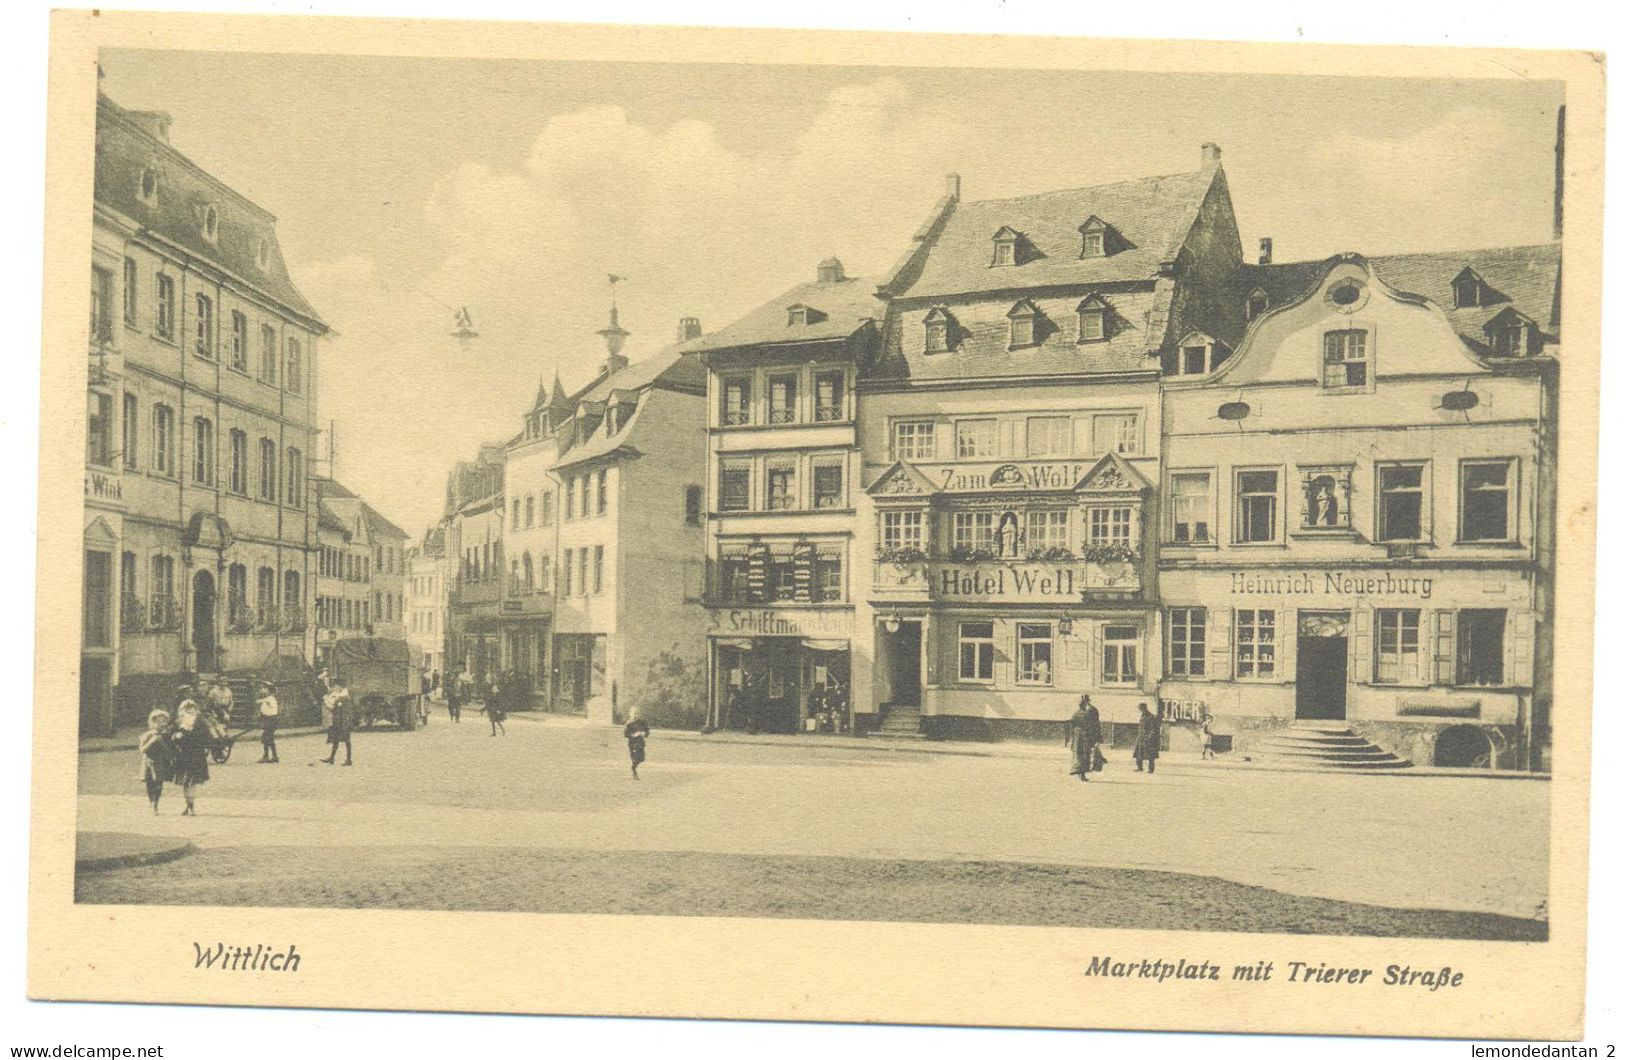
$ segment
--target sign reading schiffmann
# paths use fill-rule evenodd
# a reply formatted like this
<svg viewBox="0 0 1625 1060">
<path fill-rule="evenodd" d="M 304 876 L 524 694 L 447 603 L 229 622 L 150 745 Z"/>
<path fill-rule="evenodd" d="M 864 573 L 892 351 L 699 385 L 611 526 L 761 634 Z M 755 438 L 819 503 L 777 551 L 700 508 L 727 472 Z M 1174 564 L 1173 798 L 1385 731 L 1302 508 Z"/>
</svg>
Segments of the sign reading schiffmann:
<svg viewBox="0 0 1625 1060">
<path fill-rule="evenodd" d="M 391 22 L 153 17 L 63 12 L 55 20 L 44 390 L 30 991 L 53 998 L 921 1022 L 1534 1037 L 1581 1034 L 1597 328 L 1601 76 L 1580 55 L 1234 46 L 1123 51 L 1088 42 L 438 24 L 433 42 Z M 909 67 L 851 65 L 907 50 Z"/>
</svg>

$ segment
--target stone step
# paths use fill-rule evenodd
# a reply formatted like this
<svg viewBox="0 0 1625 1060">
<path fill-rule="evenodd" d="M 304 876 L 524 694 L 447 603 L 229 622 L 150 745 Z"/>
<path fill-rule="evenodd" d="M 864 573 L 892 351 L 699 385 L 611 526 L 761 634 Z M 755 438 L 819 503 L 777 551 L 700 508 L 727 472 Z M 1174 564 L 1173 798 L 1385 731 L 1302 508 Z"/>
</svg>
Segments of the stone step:
<svg viewBox="0 0 1625 1060">
<path fill-rule="evenodd" d="M 1333 771 L 1382 771 L 1411 768 L 1411 762 L 1360 736 L 1343 723 L 1299 723 L 1289 728 L 1275 731 L 1259 737 L 1251 756 L 1262 762 L 1292 767 Z"/>
<path fill-rule="evenodd" d="M 1319 759 L 1263 753 L 1255 753 L 1252 757 L 1258 761 L 1318 770 L 1339 771 L 1394 770 L 1413 768 L 1413 763 L 1408 760 L 1391 755 L 1379 760 L 1349 760 Z"/>
<path fill-rule="evenodd" d="M 1397 758 L 1393 754 L 1379 747 L 1372 746 L 1356 750 L 1349 750 L 1331 754 L 1300 749 L 1277 747 L 1262 744 L 1256 749 L 1258 754 L 1266 754 L 1278 757 L 1333 762 L 1354 762 L 1387 760 Z"/>
</svg>

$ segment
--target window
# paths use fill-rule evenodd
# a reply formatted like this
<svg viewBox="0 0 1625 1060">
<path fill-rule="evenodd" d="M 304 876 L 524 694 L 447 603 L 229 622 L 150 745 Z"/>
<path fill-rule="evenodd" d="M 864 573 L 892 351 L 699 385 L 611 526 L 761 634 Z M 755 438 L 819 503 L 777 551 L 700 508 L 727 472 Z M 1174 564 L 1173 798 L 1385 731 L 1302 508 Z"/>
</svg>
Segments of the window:
<svg viewBox="0 0 1625 1060">
<path fill-rule="evenodd" d="M 291 447 L 286 450 L 285 457 L 286 487 L 286 502 L 289 507 L 302 508 L 304 501 L 304 469 L 301 450 Z"/>
<path fill-rule="evenodd" d="M 769 571 L 770 600 L 793 600 L 797 598 L 798 573 L 795 563 L 787 556 L 774 556 Z"/>
<path fill-rule="evenodd" d="M 990 419 L 958 420 L 955 425 L 956 455 L 957 459 L 972 459 L 993 458 L 997 456 L 997 421 Z"/>
<path fill-rule="evenodd" d="M 1105 256 L 1105 233 L 1103 229 L 1084 230 L 1083 236 L 1081 257 L 1100 257 Z"/>
<path fill-rule="evenodd" d="M 1210 542 L 1211 496 L 1211 478 L 1208 472 L 1181 472 L 1171 475 L 1171 489 L 1172 541 L 1182 544 L 1205 544 Z"/>
<path fill-rule="evenodd" d="M 751 422 L 751 382 L 746 376 L 723 380 L 722 409 L 722 424 L 726 426 L 747 425 Z"/>
<path fill-rule="evenodd" d="M 271 253 L 270 241 L 267 237 L 262 237 L 257 241 L 256 252 L 256 264 L 262 269 L 267 268 L 269 264 Z"/>
<path fill-rule="evenodd" d="M 606 514 L 607 508 L 607 469 L 601 469 L 597 472 L 596 481 L 596 512 L 600 515 Z"/>
<path fill-rule="evenodd" d="M 287 391 L 293 394 L 301 394 L 302 386 L 302 345 L 298 339 L 290 337 L 287 343 L 287 350 L 286 361 L 284 368 L 284 380 Z"/>
<path fill-rule="evenodd" d="M 1376 613 L 1376 629 L 1377 635 L 1375 680 L 1380 683 L 1414 683 L 1420 681 L 1420 611 L 1415 609 L 1379 609 Z"/>
<path fill-rule="evenodd" d="M 123 264 L 123 318 L 126 325 L 134 326 L 137 320 L 138 310 L 138 266 L 133 258 L 125 258 Z"/>
<path fill-rule="evenodd" d="M 954 512 L 953 535 L 953 546 L 957 549 L 993 552 L 995 544 L 994 529 L 994 513 L 990 511 Z"/>
<path fill-rule="evenodd" d="M 1506 616 L 1505 610 L 1464 610 L 1459 613 L 1459 644 L 1456 668 L 1456 684 L 1464 686 L 1499 685 L 1504 682 L 1504 643 Z"/>
<path fill-rule="evenodd" d="M 1137 683 L 1139 678 L 1138 656 L 1139 652 L 1139 628 L 1131 625 L 1106 625 L 1103 632 L 1102 684 L 1131 685 Z"/>
<path fill-rule="evenodd" d="M 1013 350 L 1036 345 L 1036 328 L 1037 312 L 1029 303 L 1019 303 L 1007 315 L 1009 322 L 1009 348 Z"/>
<path fill-rule="evenodd" d="M 284 573 L 283 596 L 284 606 L 291 609 L 299 607 L 302 601 L 301 590 L 301 577 L 299 571 L 289 570 Z"/>
<path fill-rule="evenodd" d="M 881 518 L 881 546 L 886 549 L 911 549 L 922 550 L 924 545 L 924 513 L 919 511 L 883 511 Z"/>
<path fill-rule="evenodd" d="M 1067 510 L 1040 511 L 1028 512 L 1026 519 L 1026 542 L 1029 553 L 1069 549 L 1069 514 Z"/>
<path fill-rule="evenodd" d="M 696 485 L 685 486 L 684 497 L 685 522 L 691 526 L 700 526 L 703 521 L 703 487 Z"/>
<path fill-rule="evenodd" d="M 1169 608 L 1169 675 L 1177 677 L 1205 677 L 1206 624 L 1206 608 Z"/>
<path fill-rule="evenodd" d="M 261 382 L 276 385 L 278 378 L 278 343 L 276 329 L 267 323 L 261 327 L 261 354 L 258 378 Z"/>
<path fill-rule="evenodd" d="M 1017 676 L 1018 683 L 1049 685 L 1053 683 L 1053 626 L 1048 623 L 1018 623 L 1016 629 L 1018 671 Z"/>
<path fill-rule="evenodd" d="M 1033 458 L 1071 456 L 1072 425 L 1069 417 L 1061 416 L 1028 417 L 1027 423 L 1026 446 L 1027 456 Z"/>
<path fill-rule="evenodd" d="M 899 422 L 894 425 L 894 456 L 896 460 L 917 461 L 927 461 L 936 459 L 936 424 L 929 422 Z"/>
<path fill-rule="evenodd" d="M 923 322 L 925 329 L 925 354 L 948 352 L 952 346 L 952 332 L 953 320 L 949 313 L 941 307 L 935 307 L 926 314 Z"/>
<path fill-rule="evenodd" d="M 769 465 L 766 472 L 767 498 L 767 509 L 772 510 L 788 510 L 797 507 L 795 466 L 791 465 Z"/>
<path fill-rule="evenodd" d="M 603 593 L 604 579 L 605 553 L 604 546 L 596 544 L 593 548 L 593 586 L 592 590 L 595 595 Z"/>
<path fill-rule="evenodd" d="M 1093 418 L 1093 433 L 1091 454 L 1096 455 L 1111 452 L 1122 454 L 1133 454 L 1138 452 L 1138 418 L 1136 414 L 1100 414 Z"/>
<path fill-rule="evenodd" d="M 113 275 L 110 270 L 97 266 L 92 266 L 92 274 L 90 315 L 90 338 L 96 342 L 109 342 L 112 338 L 113 306 Z"/>
<path fill-rule="evenodd" d="M 845 377 L 843 372 L 819 372 L 815 377 L 815 422 L 837 422 L 845 419 L 844 387 Z"/>
<path fill-rule="evenodd" d="M 1364 388 L 1367 383 L 1367 332 L 1363 330 L 1330 331 L 1324 335 L 1324 352 L 1323 385 L 1329 389 L 1346 388 Z"/>
<path fill-rule="evenodd" d="M 227 573 L 227 622 L 234 629 L 240 629 L 251 624 L 251 617 L 247 615 L 248 601 L 246 565 L 236 563 L 229 566 Z"/>
<path fill-rule="evenodd" d="M 273 502 L 277 499 L 278 473 L 277 447 L 274 439 L 262 438 L 259 442 L 259 500 Z"/>
<path fill-rule="evenodd" d="M 216 465 L 215 446 L 212 421 L 204 417 L 195 417 L 193 423 L 193 478 L 196 483 L 207 486 L 214 486 Z"/>
<path fill-rule="evenodd" d="M 522 583 L 527 590 L 535 587 L 535 566 L 531 555 L 527 550 L 522 557 Z"/>
<path fill-rule="evenodd" d="M 577 550 L 577 583 L 579 587 L 579 594 L 585 597 L 588 593 L 588 561 L 589 557 L 587 548 L 583 547 Z"/>
<path fill-rule="evenodd" d="M 541 521 L 544 526 L 551 525 L 553 521 L 553 492 L 550 490 L 543 492 L 542 496 L 541 513 Z"/>
<path fill-rule="evenodd" d="M 1477 277 L 1469 270 L 1465 270 L 1452 282 L 1454 303 L 1456 308 L 1464 308 L 1477 307 L 1481 304 L 1481 284 Z"/>
<path fill-rule="evenodd" d="M 1379 465 L 1377 472 L 1379 493 L 1377 537 L 1379 541 L 1416 541 L 1421 539 L 1421 519 L 1423 503 L 1423 467 L 1419 465 Z"/>
<path fill-rule="evenodd" d="M 527 494 L 524 499 L 524 524 L 527 528 L 533 526 L 535 522 L 535 495 Z"/>
<path fill-rule="evenodd" d="M 995 237 L 994 253 L 992 265 L 997 266 L 1007 266 L 1015 264 L 1015 249 L 1016 237 L 1011 236 Z"/>
<path fill-rule="evenodd" d="M 741 553 L 724 553 L 719 560 L 719 592 L 724 600 L 735 602 L 745 602 L 749 597 L 749 567 L 745 554 Z"/>
<path fill-rule="evenodd" d="M 1302 469 L 1303 504 L 1301 510 L 1301 528 L 1308 529 L 1346 528 L 1350 525 L 1347 499 L 1350 491 L 1349 482 L 1352 472 L 1350 467 Z"/>
<path fill-rule="evenodd" d="M 817 463 L 813 467 L 813 508 L 818 509 L 831 509 L 843 507 L 844 502 L 843 475 L 843 465 L 838 462 Z"/>
<path fill-rule="evenodd" d="M 550 590 L 551 568 L 551 558 L 549 554 L 543 553 L 540 557 L 540 570 L 538 580 L 538 586 L 541 591 L 546 592 Z"/>
<path fill-rule="evenodd" d="M 214 328 L 213 303 L 209 297 L 200 293 L 195 298 L 196 313 L 195 328 L 195 352 L 202 357 L 212 359 L 214 355 L 213 332 Z"/>
<path fill-rule="evenodd" d="M 521 502 L 520 498 L 516 497 L 512 501 L 512 511 L 510 519 L 510 527 L 514 529 L 520 528 L 520 524 Z"/>
<path fill-rule="evenodd" d="M 579 505 L 579 511 L 581 518 L 587 518 L 591 513 L 589 502 L 589 493 L 592 477 L 591 473 L 585 473 L 578 478 L 580 490 Z"/>
<path fill-rule="evenodd" d="M 175 415 L 173 409 L 166 405 L 161 404 L 154 406 L 153 425 L 154 433 L 153 456 L 153 470 L 160 474 L 173 477 L 176 472 L 176 438 Z"/>
<path fill-rule="evenodd" d="M 166 274 L 158 274 L 156 281 L 156 308 L 155 329 L 159 337 L 171 340 L 175 338 L 175 287 L 173 278 Z"/>
<path fill-rule="evenodd" d="M 122 429 L 123 467 L 134 471 L 138 466 L 139 415 L 138 414 L 139 400 L 136 395 L 127 391 L 123 396 L 122 405 L 123 418 Z"/>
<path fill-rule="evenodd" d="M 721 465 L 719 476 L 719 511 L 745 511 L 750 507 L 751 480 L 751 468 L 748 461 L 726 462 Z"/>
<path fill-rule="evenodd" d="M 152 557 L 150 622 L 155 629 L 166 630 L 178 627 L 179 611 L 174 595 L 175 585 L 175 562 L 172 556 L 156 555 Z"/>
<path fill-rule="evenodd" d="M 202 221 L 202 231 L 205 238 L 212 242 L 216 241 L 218 236 L 218 209 L 211 205 L 204 209 Z"/>
<path fill-rule="evenodd" d="M 1461 465 L 1461 505 L 1460 540 L 1465 541 L 1506 541 L 1512 539 L 1512 462 L 1508 460 L 1464 461 Z"/>
<path fill-rule="evenodd" d="M 1268 543 L 1276 540 L 1279 473 L 1273 469 L 1237 472 L 1236 539 L 1237 543 Z"/>
<path fill-rule="evenodd" d="M 958 628 L 959 656 L 959 681 L 964 682 L 990 683 L 993 679 L 994 653 L 993 622 L 961 622 Z"/>
<path fill-rule="evenodd" d="M 229 366 L 235 370 L 247 372 L 248 325 L 246 316 L 239 311 L 233 310 L 230 315 Z"/>
<path fill-rule="evenodd" d="M 256 607 L 262 627 L 269 625 L 276 610 L 276 572 L 268 567 L 259 567 L 256 576 Z"/>
<path fill-rule="evenodd" d="M 138 574 L 136 554 L 126 551 L 121 554 L 120 569 L 120 593 L 119 602 L 121 626 L 132 631 L 139 631 L 145 624 L 144 615 L 138 595 Z"/>
<path fill-rule="evenodd" d="M 112 572 L 112 553 L 87 549 L 84 553 L 83 586 L 83 646 L 88 647 L 109 647 L 112 642 L 111 612 L 113 597 Z"/>
<path fill-rule="evenodd" d="M 796 418 L 797 378 L 794 374 L 770 376 L 768 382 L 769 408 L 769 422 L 775 424 L 794 423 Z"/>
<path fill-rule="evenodd" d="M 88 463 L 99 466 L 110 466 L 112 462 L 112 399 L 110 395 L 95 391 L 88 391 L 87 442 L 86 459 Z"/>
<path fill-rule="evenodd" d="M 1205 345 L 1190 345 L 1182 347 L 1180 354 L 1180 374 L 1193 375 L 1205 374 L 1207 370 L 1207 359 L 1209 347 Z"/>
<path fill-rule="evenodd" d="M 246 495 L 248 490 L 248 453 L 246 432 L 233 428 L 229 433 L 228 456 L 228 488 L 230 492 L 241 495 Z"/>
<path fill-rule="evenodd" d="M 1274 677 L 1276 641 L 1275 611 L 1260 609 L 1238 609 L 1236 613 L 1236 674 L 1238 678 L 1265 679 Z"/>
<path fill-rule="evenodd" d="M 1132 547 L 1133 508 L 1115 505 L 1114 507 L 1093 507 L 1089 509 L 1089 545 L 1094 546 L 1110 546 Z"/>
<path fill-rule="evenodd" d="M 1527 326 L 1516 322 L 1503 326 L 1495 331 L 1493 341 L 1494 354 L 1503 357 L 1519 357 L 1525 353 Z"/>
<path fill-rule="evenodd" d="M 1246 314 L 1248 321 L 1255 320 L 1267 310 L 1269 305 L 1269 299 L 1267 293 L 1260 289 L 1255 289 L 1248 299 L 1246 305 Z"/>
<path fill-rule="evenodd" d="M 150 166 L 143 169 L 140 177 L 139 194 L 142 201 L 150 204 L 156 201 L 156 196 L 158 184 L 158 176 L 156 170 Z"/>
<path fill-rule="evenodd" d="M 1108 337 L 1107 328 L 1107 306 L 1098 295 L 1091 295 L 1077 306 L 1078 332 L 1078 343 L 1102 341 Z"/>
</svg>

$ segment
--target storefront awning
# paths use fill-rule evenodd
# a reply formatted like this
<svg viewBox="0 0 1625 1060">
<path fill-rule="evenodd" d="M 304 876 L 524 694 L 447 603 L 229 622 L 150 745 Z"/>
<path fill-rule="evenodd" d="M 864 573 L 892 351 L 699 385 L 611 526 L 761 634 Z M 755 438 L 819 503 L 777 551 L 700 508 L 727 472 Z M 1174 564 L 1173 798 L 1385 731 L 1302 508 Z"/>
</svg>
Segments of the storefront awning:
<svg viewBox="0 0 1625 1060">
<path fill-rule="evenodd" d="M 849 641 L 845 639 L 828 639 L 802 638 L 802 646 L 810 650 L 819 651 L 846 651 L 849 647 Z"/>
<path fill-rule="evenodd" d="M 714 638 L 714 642 L 717 647 L 724 647 L 735 648 L 741 650 L 750 650 L 753 646 L 753 640 L 750 638 Z"/>
</svg>

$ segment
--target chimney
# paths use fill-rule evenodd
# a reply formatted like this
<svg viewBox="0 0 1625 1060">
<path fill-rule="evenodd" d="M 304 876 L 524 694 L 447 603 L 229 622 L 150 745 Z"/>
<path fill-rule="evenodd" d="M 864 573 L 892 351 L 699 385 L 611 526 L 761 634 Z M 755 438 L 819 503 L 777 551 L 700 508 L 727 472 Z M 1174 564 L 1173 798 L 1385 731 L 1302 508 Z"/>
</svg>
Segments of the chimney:
<svg viewBox="0 0 1625 1060">
<path fill-rule="evenodd" d="M 841 282 L 845 280 L 844 267 L 837 257 L 832 257 L 819 264 L 816 274 L 818 283 L 830 283 Z"/>
<path fill-rule="evenodd" d="M 1554 148 L 1555 166 L 1553 223 L 1553 240 L 1561 240 L 1563 232 L 1564 164 L 1566 106 L 1560 105 L 1558 109 L 1556 137 Z"/>
<path fill-rule="evenodd" d="M 1208 142 L 1202 145 L 1201 150 L 1202 165 L 1204 169 L 1217 167 L 1221 161 L 1222 152 L 1220 147 L 1216 144 Z"/>
<path fill-rule="evenodd" d="M 679 322 L 677 342 L 686 342 L 700 337 L 703 333 L 700 320 L 696 317 L 682 317 Z"/>
<path fill-rule="evenodd" d="M 946 194 L 947 198 L 953 201 L 958 201 L 961 193 L 961 178 L 959 174 L 955 173 L 948 173 L 946 179 Z"/>
<path fill-rule="evenodd" d="M 1259 239 L 1258 265 L 1268 265 L 1272 263 L 1273 240 L 1268 237 Z"/>
</svg>

